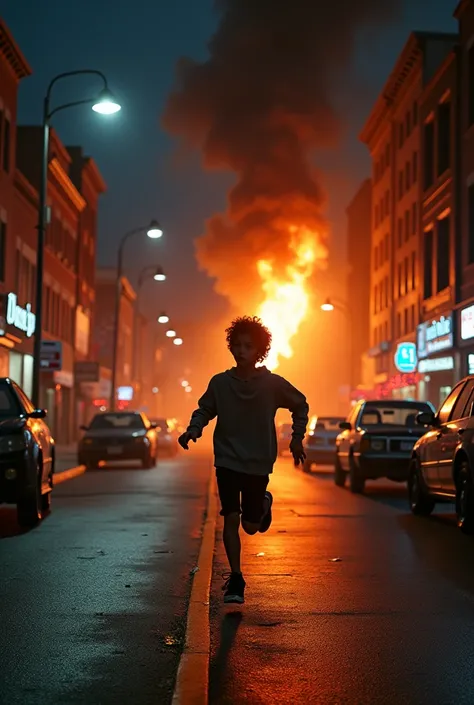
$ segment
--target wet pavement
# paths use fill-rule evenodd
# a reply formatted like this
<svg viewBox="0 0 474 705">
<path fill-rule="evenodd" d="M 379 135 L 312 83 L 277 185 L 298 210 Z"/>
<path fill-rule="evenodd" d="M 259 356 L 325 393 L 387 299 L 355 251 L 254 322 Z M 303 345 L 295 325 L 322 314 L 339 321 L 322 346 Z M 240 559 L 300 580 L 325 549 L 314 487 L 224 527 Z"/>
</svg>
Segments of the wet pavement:
<svg viewBox="0 0 474 705">
<path fill-rule="evenodd" d="M 157 469 L 105 469 L 88 473 L 57 487 L 54 493 L 52 514 L 36 529 L 22 534 L 16 526 L 14 509 L 0 506 L 0 599 L 1 621 L 0 656 L 0 703 L 7 705 L 155 703 L 170 703 L 184 634 L 187 603 L 192 578 L 188 575 L 195 563 L 199 551 L 202 522 L 206 506 L 210 461 L 193 453 L 193 459 L 181 456 L 174 460 L 160 460 Z"/>
<path fill-rule="evenodd" d="M 331 475 L 306 475 L 294 469 L 289 459 L 280 462 L 269 486 L 274 491 L 274 522 L 268 534 L 243 538 L 243 572 L 247 581 L 246 602 L 242 608 L 223 605 L 220 573 L 227 570 L 219 520 L 211 602 L 211 629 L 210 704 L 219 705 L 379 704 L 474 704 L 474 541 L 458 532 L 449 506 L 439 507 L 431 519 L 415 518 L 409 513 L 404 487 L 387 483 L 368 483 L 366 496 L 354 496 L 347 490 L 334 487 Z"/>
</svg>

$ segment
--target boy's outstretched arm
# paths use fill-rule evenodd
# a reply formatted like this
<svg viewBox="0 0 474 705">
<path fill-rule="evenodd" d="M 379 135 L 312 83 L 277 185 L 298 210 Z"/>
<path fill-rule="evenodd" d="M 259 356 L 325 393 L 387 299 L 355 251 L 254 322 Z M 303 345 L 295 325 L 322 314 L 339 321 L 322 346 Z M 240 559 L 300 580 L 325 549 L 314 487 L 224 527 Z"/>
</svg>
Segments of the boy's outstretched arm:
<svg viewBox="0 0 474 705">
<path fill-rule="evenodd" d="M 205 393 L 199 400 L 198 407 L 193 413 L 188 427 L 185 433 L 181 435 L 178 441 L 183 449 L 188 450 L 190 441 L 196 442 L 197 439 L 201 437 L 204 428 L 217 414 L 213 385 L 211 380 Z"/>
<path fill-rule="evenodd" d="M 297 465 L 305 460 L 306 456 L 303 446 L 303 442 L 306 432 L 308 421 L 309 406 L 304 395 L 286 380 L 279 376 L 278 403 L 278 407 L 287 409 L 291 412 L 293 422 L 292 429 L 293 431 L 290 446 L 290 450 Z"/>
</svg>

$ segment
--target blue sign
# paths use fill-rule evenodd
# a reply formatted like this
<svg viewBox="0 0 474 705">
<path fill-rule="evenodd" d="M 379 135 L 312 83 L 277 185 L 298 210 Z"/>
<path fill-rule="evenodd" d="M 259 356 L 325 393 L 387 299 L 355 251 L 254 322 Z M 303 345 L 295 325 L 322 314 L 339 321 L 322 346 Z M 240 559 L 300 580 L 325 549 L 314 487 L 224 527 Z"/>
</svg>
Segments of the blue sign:
<svg viewBox="0 0 474 705">
<path fill-rule="evenodd" d="M 396 368 L 402 373 L 412 373 L 416 370 L 417 364 L 417 349 L 414 343 L 405 342 L 398 345 L 394 358 Z"/>
</svg>

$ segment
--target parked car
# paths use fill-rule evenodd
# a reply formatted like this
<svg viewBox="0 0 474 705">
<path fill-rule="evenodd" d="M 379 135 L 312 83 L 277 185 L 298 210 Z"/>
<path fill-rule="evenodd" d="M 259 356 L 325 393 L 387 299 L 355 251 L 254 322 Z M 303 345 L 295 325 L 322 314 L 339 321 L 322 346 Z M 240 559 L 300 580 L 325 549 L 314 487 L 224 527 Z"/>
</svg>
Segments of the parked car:
<svg viewBox="0 0 474 705">
<path fill-rule="evenodd" d="M 45 410 L 36 409 L 24 392 L 17 384 L 8 378 L 0 378 L 0 503 L 16 504 L 18 522 L 21 526 L 30 527 L 36 525 L 50 509 L 55 465 L 55 447 L 53 438 L 47 425 L 44 420 L 47 414 Z"/>
<path fill-rule="evenodd" d="M 178 436 L 175 430 L 167 420 L 163 418 L 152 419 L 152 422 L 156 425 L 157 435 L 157 443 L 158 453 L 170 457 L 175 457 L 178 452 Z"/>
<path fill-rule="evenodd" d="M 142 412 L 108 412 L 97 414 L 88 427 L 81 427 L 85 432 L 79 443 L 78 454 L 78 463 L 90 469 L 98 467 L 101 462 L 129 460 L 140 461 L 143 467 L 149 469 L 156 465 L 158 445 L 156 427 Z"/>
<path fill-rule="evenodd" d="M 409 475 L 410 461 L 415 443 L 425 431 L 417 424 L 417 418 L 420 413 L 431 413 L 435 410 L 429 403 L 405 400 L 382 400 L 378 401 L 361 401 L 354 408 L 347 420 L 340 424 L 342 432 L 336 439 L 335 480 L 336 485 L 343 486 L 348 475 L 352 493 L 360 493 L 364 491 L 366 479 L 387 478 L 394 481 L 407 482 Z"/>
<path fill-rule="evenodd" d="M 304 471 L 309 472 L 313 464 L 328 464 L 333 465 L 335 460 L 336 448 L 336 439 L 340 432 L 340 424 L 345 420 L 340 417 L 330 417 L 322 416 L 316 418 L 314 422 L 314 428 L 310 427 L 310 431 L 305 440 L 304 446 L 305 446 L 306 459 L 303 466 Z"/>
<path fill-rule="evenodd" d="M 413 513 L 419 515 L 429 515 L 433 510 L 436 502 L 455 502 L 458 527 L 466 534 L 474 534 L 474 376 L 469 376 L 457 384 L 436 413 L 428 411 L 419 415 L 416 422 L 430 429 L 418 441 L 413 449 L 408 486 L 410 505 Z"/>
<path fill-rule="evenodd" d="M 291 441 L 292 435 L 292 425 L 288 423 L 283 423 L 278 427 L 277 434 L 277 438 L 278 454 L 280 457 L 284 455 L 285 452 L 289 452 L 289 446 Z"/>
</svg>

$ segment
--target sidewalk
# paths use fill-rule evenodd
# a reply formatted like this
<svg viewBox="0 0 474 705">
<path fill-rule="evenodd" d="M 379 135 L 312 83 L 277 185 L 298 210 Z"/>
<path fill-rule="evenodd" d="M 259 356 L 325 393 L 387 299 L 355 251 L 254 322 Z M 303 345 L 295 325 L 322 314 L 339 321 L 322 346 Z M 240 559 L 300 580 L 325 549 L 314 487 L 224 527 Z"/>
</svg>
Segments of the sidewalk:
<svg viewBox="0 0 474 705">
<path fill-rule="evenodd" d="M 72 445 L 68 446 L 56 446 L 55 485 L 67 479 L 70 479 L 84 473 L 86 469 L 78 465 L 77 456 L 77 445 Z"/>
</svg>

